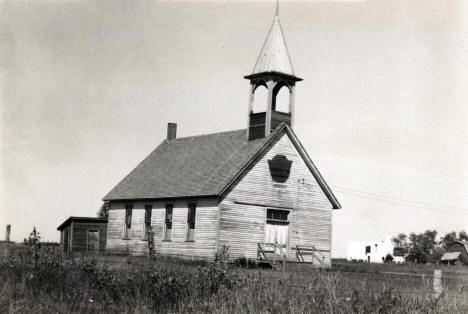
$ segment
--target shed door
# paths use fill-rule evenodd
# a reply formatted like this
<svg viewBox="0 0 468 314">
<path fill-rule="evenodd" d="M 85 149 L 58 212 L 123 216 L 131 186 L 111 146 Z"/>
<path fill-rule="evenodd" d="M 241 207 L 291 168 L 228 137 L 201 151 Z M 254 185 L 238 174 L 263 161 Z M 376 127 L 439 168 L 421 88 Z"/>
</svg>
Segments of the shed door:
<svg viewBox="0 0 468 314">
<path fill-rule="evenodd" d="M 98 251 L 99 249 L 99 231 L 97 230 L 88 230 L 88 234 L 87 238 L 88 244 L 87 242 L 88 251 Z"/>
</svg>

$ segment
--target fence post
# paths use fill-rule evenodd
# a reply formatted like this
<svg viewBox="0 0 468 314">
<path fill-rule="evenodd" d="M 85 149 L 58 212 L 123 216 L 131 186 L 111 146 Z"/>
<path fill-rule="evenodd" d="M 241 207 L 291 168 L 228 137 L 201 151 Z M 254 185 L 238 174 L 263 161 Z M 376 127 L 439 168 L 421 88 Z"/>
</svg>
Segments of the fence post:
<svg viewBox="0 0 468 314">
<path fill-rule="evenodd" d="M 152 264 L 152 261 L 154 257 L 154 233 L 152 229 L 152 226 L 148 226 L 147 229 L 148 251 L 149 249 L 149 263 Z"/>
<path fill-rule="evenodd" d="M 433 284 L 433 296 L 437 298 L 441 296 L 443 292 L 442 279 L 442 271 L 437 269 L 434 269 Z"/>
<path fill-rule="evenodd" d="M 9 224 L 7 224 L 6 227 L 6 233 L 5 240 L 9 245 L 10 239 L 11 225 Z"/>
<path fill-rule="evenodd" d="M 276 263 L 276 254 L 277 252 L 276 251 L 277 247 L 275 242 L 274 244 L 274 248 L 273 252 L 274 250 L 273 257 L 273 263 Z"/>
</svg>

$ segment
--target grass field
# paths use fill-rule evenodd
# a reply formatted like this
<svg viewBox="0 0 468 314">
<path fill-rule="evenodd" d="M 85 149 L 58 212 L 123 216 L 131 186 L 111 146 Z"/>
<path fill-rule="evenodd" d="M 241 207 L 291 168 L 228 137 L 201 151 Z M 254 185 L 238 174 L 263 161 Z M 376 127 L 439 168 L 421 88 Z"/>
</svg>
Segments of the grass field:
<svg viewBox="0 0 468 314">
<path fill-rule="evenodd" d="M 383 265 L 359 265 L 342 263 L 327 272 L 307 267 L 297 267 L 293 270 L 276 271 L 242 268 L 229 264 L 223 256 L 216 263 L 196 262 L 165 258 L 158 258 L 151 266 L 146 258 L 107 257 L 91 258 L 86 257 L 72 258 L 63 256 L 54 248 L 41 249 L 36 262 L 32 252 L 26 248 L 0 263 L 0 313 L 100 313 L 104 312 L 133 313 L 169 312 L 196 313 L 468 313 L 467 270 L 463 268 L 444 269 L 444 294 L 439 298 L 434 298 L 431 291 L 433 266 Z"/>
</svg>

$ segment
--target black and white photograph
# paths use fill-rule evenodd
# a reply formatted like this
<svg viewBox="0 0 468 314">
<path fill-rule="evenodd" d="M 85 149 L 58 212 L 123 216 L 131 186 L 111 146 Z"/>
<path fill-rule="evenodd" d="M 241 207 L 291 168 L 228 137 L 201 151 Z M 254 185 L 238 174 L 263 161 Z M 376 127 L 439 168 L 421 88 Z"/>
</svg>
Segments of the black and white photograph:
<svg viewBox="0 0 468 314">
<path fill-rule="evenodd" d="M 0 0 L 0 312 L 5 313 L 468 313 L 468 1 L 460 0 L 210 0 Z"/>
</svg>

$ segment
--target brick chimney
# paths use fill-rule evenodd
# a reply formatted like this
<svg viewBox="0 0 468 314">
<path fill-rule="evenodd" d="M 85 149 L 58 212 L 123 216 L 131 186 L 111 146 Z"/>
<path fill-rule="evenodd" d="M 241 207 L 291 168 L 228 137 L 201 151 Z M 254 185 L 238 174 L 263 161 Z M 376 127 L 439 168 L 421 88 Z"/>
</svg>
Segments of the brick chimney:
<svg viewBox="0 0 468 314">
<path fill-rule="evenodd" d="M 176 138 L 177 126 L 177 124 L 175 123 L 170 123 L 172 122 L 168 123 L 167 132 L 167 140 L 170 141 Z"/>
</svg>

